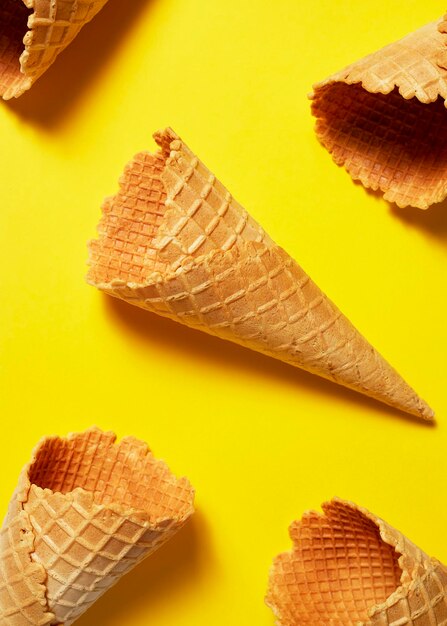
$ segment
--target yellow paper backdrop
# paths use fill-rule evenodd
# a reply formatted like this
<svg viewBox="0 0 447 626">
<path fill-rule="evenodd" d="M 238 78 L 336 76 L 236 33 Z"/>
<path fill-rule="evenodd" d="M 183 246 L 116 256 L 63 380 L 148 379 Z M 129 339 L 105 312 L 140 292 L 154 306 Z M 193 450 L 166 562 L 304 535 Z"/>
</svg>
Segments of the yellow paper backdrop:
<svg viewBox="0 0 447 626">
<path fill-rule="evenodd" d="M 29 93 L 16 102 L 0 105 L 0 286 L 1 509 L 5 510 L 19 471 L 41 435 L 80 430 L 93 424 L 140 437 L 179 474 L 187 474 L 197 490 L 197 515 L 175 539 L 133 572 L 80 619 L 79 626 L 183 626 L 243 624 L 273 625 L 273 616 L 262 602 L 273 555 L 289 548 L 288 523 L 335 495 L 356 501 L 384 517 L 441 560 L 447 561 L 447 401 L 446 396 L 447 204 L 426 211 L 399 210 L 354 184 L 315 140 L 307 95 L 314 81 L 439 16 L 445 7 L 435 0 L 379 0 L 373 3 L 356 0 L 225 0 L 112 0 Z M 152 131 L 170 124 L 278 242 L 290 252 L 374 344 L 437 410 L 438 426 L 429 429 L 380 405 L 275 361 L 187 329 L 104 296 L 85 284 L 86 240 L 94 236 L 103 197 L 114 193 L 124 164 L 140 149 L 153 149 Z"/>
</svg>

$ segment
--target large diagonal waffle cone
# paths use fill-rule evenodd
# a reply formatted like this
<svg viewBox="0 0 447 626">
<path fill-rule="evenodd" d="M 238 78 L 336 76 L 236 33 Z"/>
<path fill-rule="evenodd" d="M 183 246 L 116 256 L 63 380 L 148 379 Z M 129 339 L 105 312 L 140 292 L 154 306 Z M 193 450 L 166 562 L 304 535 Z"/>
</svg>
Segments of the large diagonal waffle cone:
<svg viewBox="0 0 447 626">
<path fill-rule="evenodd" d="M 4 626 L 70 625 L 127 572 L 172 536 L 185 522 L 193 511 L 193 490 L 186 478 L 176 479 L 164 463 L 155 459 L 143 442 L 128 436 L 115 446 L 115 434 L 92 429 L 63 439 L 55 437 L 43 439 L 34 451 L 31 461 L 22 472 L 0 535 L 0 623 Z"/>
<path fill-rule="evenodd" d="M 138 154 L 125 170 L 118 195 L 105 201 L 99 229 L 99 240 L 90 242 L 90 268 L 87 282 L 112 295 L 189 326 L 248 347 L 314 373 L 418 416 L 431 419 L 432 411 L 358 332 L 290 256 L 274 243 L 222 185 L 170 129 L 155 135 L 161 149 L 156 155 L 145 152 Z"/>
<path fill-rule="evenodd" d="M 447 569 L 435 559 L 430 558 L 403 535 L 376 516 L 352 503 L 336 499 L 323 505 L 323 515 L 312 512 L 306 513 L 301 520 L 291 525 L 290 535 L 294 544 L 293 549 L 276 557 L 271 570 L 266 602 L 275 612 L 278 626 L 445 626 L 447 622 Z"/>
<path fill-rule="evenodd" d="M 108 0 L 2 0 L 0 8 L 0 94 L 5 100 L 19 96 L 31 86 L 48 68 L 54 61 L 60 52 L 65 49 L 76 36 L 84 25 L 92 19 Z"/>
<path fill-rule="evenodd" d="M 345 167 L 353 179 L 360 181 L 365 187 L 383 191 L 385 199 L 402 207 L 409 205 L 425 209 L 433 203 L 442 201 L 447 195 L 447 116 L 445 101 L 447 97 L 447 41 L 446 22 L 442 19 L 423 28 L 351 65 L 320 83 L 314 86 L 312 112 L 317 117 L 316 132 L 320 141 L 328 150 L 337 164 Z"/>
</svg>

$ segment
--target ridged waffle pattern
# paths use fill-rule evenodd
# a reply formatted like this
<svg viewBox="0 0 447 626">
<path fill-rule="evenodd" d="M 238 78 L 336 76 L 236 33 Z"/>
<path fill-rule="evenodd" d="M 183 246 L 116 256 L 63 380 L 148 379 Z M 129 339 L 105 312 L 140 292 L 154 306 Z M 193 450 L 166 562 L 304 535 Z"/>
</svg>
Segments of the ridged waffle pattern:
<svg viewBox="0 0 447 626">
<path fill-rule="evenodd" d="M 447 36 L 444 31 L 445 22 L 441 21 L 429 25 L 349 66 L 314 87 L 312 110 L 317 119 L 316 132 L 319 139 L 332 155 L 337 164 L 345 167 L 353 178 L 362 182 L 365 187 L 384 192 L 384 198 L 403 207 L 409 205 L 424 208 L 445 198 L 447 194 L 447 116 L 444 104 L 447 94 Z"/>
<path fill-rule="evenodd" d="M 24 4 L 32 10 L 28 23 L 28 30 L 23 19 L 23 8 L 18 0 L 6 0 L 6 19 L 16 24 L 18 14 L 22 17 L 17 24 L 14 44 L 15 62 L 9 49 L 5 58 L 2 53 L 0 60 L 6 59 L 9 65 L 14 68 L 14 73 L 8 73 L 9 79 L 2 82 L 0 94 L 6 99 L 19 96 L 33 84 L 48 68 L 55 60 L 58 55 L 76 36 L 84 25 L 92 19 L 105 4 L 108 0 L 23 0 Z M 22 45 L 18 48 L 17 43 L 23 41 Z M 23 28 L 22 33 L 18 31 Z"/>
<path fill-rule="evenodd" d="M 446 626 L 447 622 L 447 568 L 435 560 L 431 560 L 427 565 L 427 571 L 421 575 L 408 587 L 403 587 L 386 601 L 385 605 L 376 609 L 365 626 Z"/>
<path fill-rule="evenodd" d="M 8 513 L 0 533 L 0 623 L 4 626 L 44 626 L 53 623 L 54 615 L 47 610 L 44 584 L 46 576 L 43 567 L 31 560 L 30 555 L 33 549 L 34 540 L 30 520 L 14 497 L 10 505 Z"/>
<path fill-rule="evenodd" d="M 166 134 L 171 140 L 169 145 L 170 155 L 161 174 L 161 179 L 167 192 L 166 204 L 167 210 L 157 233 L 154 243 L 160 251 L 160 256 L 169 266 L 171 272 L 176 270 L 185 261 L 196 259 L 219 250 L 223 252 L 242 246 L 247 242 L 263 243 L 267 246 L 275 245 L 262 228 L 234 198 L 222 184 L 175 134 L 169 132 L 156 138 L 162 146 L 166 140 Z"/>
<path fill-rule="evenodd" d="M 114 434 L 93 429 L 82 434 L 71 436 L 67 439 L 47 438 L 38 446 L 31 464 L 26 468 L 17 496 L 12 500 L 18 502 L 21 519 L 26 519 L 32 541 L 25 556 L 26 568 L 38 568 L 45 574 L 40 582 L 45 582 L 43 609 L 53 616 L 53 620 L 45 623 L 70 625 L 90 607 L 92 603 L 140 561 L 170 538 L 186 521 L 193 511 L 193 491 L 187 479 L 176 479 L 163 462 L 155 460 L 144 443 L 132 438 L 125 438 L 116 446 Z M 19 591 L 6 598 L 1 610 L 11 614 L 11 624 L 19 626 L 27 624 L 22 618 L 25 595 Z M 17 579 L 25 588 L 30 582 L 25 569 L 11 576 L 6 579 L 7 588 L 14 587 Z M 21 546 L 12 541 L 10 548 L 14 555 Z M 3 532 L 8 532 L 15 526 L 7 522 Z"/>
<path fill-rule="evenodd" d="M 270 576 L 267 604 L 273 609 L 279 626 L 358 626 L 440 626 L 446 623 L 446 606 L 445 602 L 447 577 L 443 566 L 430 558 L 400 533 L 375 516 L 351 503 L 336 500 L 323 505 L 324 515 L 311 512 L 304 515 L 301 521 L 291 524 L 290 533 L 294 546 L 292 551 L 279 555 L 274 561 Z"/>
<path fill-rule="evenodd" d="M 119 280 L 128 283 L 140 283 L 153 273 L 173 273 L 185 260 L 195 258 L 216 250 L 228 250 L 241 241 L 271 242 L 263 230 L 235 200 L 223 186 L 177 137 L 171 130 L 158 138 L 164 150 L 155 156 L 147 152 L 138 153 L 125 169 L 120 181 L 120 188 L 116 196 L 107 199 L 103 205 L 103 217 L 98 225 L 99 240 L 89 242 L 92 260 L 89 281 L 105 283 Z M 172 148 L 172 162 L 166 163 Z M 167 197 L 166 187 L 171 191 Z"/>
<path fill-rule="evenodd" d="M 138 155 L 126 170 L 120 192 L 108 202 L 99 228 L 100 238 L 91 244 L 89 282 L 110 294 L 190 326 L 246 346 L 312 372 L 420 416 L 430 417 L 430 410 L 401 378 L 367 342 L 297 264 L 273 242 L 212 174 L 170 130 L 155 137 L 163 149 L 157 158 L 163 158 L 166 164 L 160 173 L 146 155 Z M 143 236 L 145 191 L 154 188 L 153 176 L 164 182 L 165 195 L 157 185 L 157 208 L 148 202 L 148 214 L 157 214 L 157 221 Z"/>
</svg>

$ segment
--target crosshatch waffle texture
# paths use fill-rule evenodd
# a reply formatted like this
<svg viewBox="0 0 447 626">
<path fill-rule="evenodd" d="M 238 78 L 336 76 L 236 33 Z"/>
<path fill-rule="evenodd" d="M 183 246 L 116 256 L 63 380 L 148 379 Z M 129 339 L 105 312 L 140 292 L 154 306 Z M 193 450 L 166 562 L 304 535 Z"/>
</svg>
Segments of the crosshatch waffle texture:
<svg viewBox="0 0 447 626">
<path fill-rule="evenodd" d="M 385 199 L 402 207 L 409 205 L 424 209 L 434 203 L 442 201 L 447 195 L 447 113 L 445 109 L 447 94 L 447 23 L 443 18 L 372 54 L 315 85 L 312 97 L 312 111 L 317 119 L 316 132 L 319 139 L 338 165 L 344 166 L 354 180 L 359 180 L 365 187 L 382 191 Z"/>
<path fill-rule="evenodd" d="M 114 433 L 104 433 L 96 428 L 64 439 L 56 437 L 44 438 L 35 450 L 31 461 L 23 470 L 0 535 L 0 623 L 5 626 L 70 625 L 127 572 L 171 537 L 183 525 L 193 512 L 193 490 L 186 478 L 176 479 L 164 463 L 154 458 L 144 443 L 132 437 L 125 438 L 116 445 Z"/>
<path fill-rule="evenodd" d="M 21 96 L 48 68 L 55 60 L 58 55 L 76 36 L 84 25 L 92 19 L 106 3 L 108 0 L 3 0 L 0 9 L 0 77 L 0 95 L 5 99 Z"/>
<path fill-rule="evenodd" d="M 275 614 L 278 626 L 387 626 L 445 626 L 447 622 L 447 570 L 441 563 L 429 557 L 403 535 L 376 516 L 352 503 L 335 499 L 323 505 L 323 515 L 312 512 L 306 513 L 301 520 L 293 523 L 290 528 L 290 535 L 294 545 L 292 550 L 275 558 L 270 574 L 269 585 L 266 601 Z"/>
<path fill-rule="evenodd" d="M 144 152 L 137 155 L 125 169 L 117 195 L 105 201 L 102 219 L 98 227 L 99 239 L 90 243 L 90 266 L 88 282 L 109 294 L 192 327 L 248 347 L 314 373 L 420 417 L 432 419 L 432 411 L 359 333 L 290 256 L 276 245 L 248 213 L 175 134 L 169 129 L 154 135 L 161 151 L 154 155 Z"/>
</svg>

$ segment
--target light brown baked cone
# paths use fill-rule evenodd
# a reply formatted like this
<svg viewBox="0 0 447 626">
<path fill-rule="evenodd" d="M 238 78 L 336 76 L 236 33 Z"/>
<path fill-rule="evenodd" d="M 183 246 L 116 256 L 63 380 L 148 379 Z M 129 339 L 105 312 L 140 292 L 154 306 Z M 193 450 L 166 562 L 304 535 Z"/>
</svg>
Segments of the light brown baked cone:
<svg viewBox="0 0 447 626">
<path fill-rule="evenodd" d="M 403 535 L 378 517 L 352 503 L 335 499 L 323 505 L 323 515 L 312 512 L 306 513 L 301 520 L 293 523 L 290 528 L 290 535 L 294 544 L 293 549 L 276 557 L 271 570 L 266 601 L 276 615 L 278 626 L 444 626 L 447 622 L 447 569 L 438 561 L 429 557 Z"/>
<path fill-rule="evenodd" d="M 186 478 L 176 479 L 163 462 L 155 459 L 144 443 L 132 437 L 124 438 L 119 444 L 115 444 L 116 435 L 93 428 L 81 434 L 70 435 L 66 438 L 45 437 L 34 451 L 31 461 L 22 472 L 0 535 L 0 622 L 2 626 L 70 625 L 127 572 L 172 536 L 185 522 L 193 512 L 193 490 Z"/>
<path fill-rule="evenodd" d="M 427 26 L 351 65 L 314 86 L 312 110 L 317 119 L 316 132 L 320 141 L 328 150 L 337 164 L 345 167 L 354 180 L 359 180 L 365 187 L 383 191 L 385 199 L 402 207 L 409 205 L 423 209 L 447 197 L 447 112 L 444 107 L 447 94 L 447 30 L 444 18 Z"/>
<path fill-rule="evenodd" d="M 6 100 L 19 96 L 31 86 L 48 68 L 54 61 L 59 53 L 69 45 L 84 25 L 92 19 L 108 0 L 2 0 L 0 8 L 0 95 Z"/>
<path fill-rule="evenodd" d="M 371 346 L 287 253 L 275 244 L 263 230 L 176 135 L 169 129 L 154 135 L 161 150 L 154 155 L 144 152 L 137 155 L 126 168 L 117 195 L 105 201 L 99 229 L 99 240 L 90 242 L 90 268 L 87 279 L 89 283 L 116 297 L 189 326 L 248 347 L 314 373 L 420 417 L 431 419 L 434 413 Z"/>
</svg>

